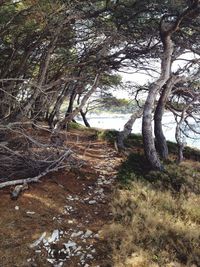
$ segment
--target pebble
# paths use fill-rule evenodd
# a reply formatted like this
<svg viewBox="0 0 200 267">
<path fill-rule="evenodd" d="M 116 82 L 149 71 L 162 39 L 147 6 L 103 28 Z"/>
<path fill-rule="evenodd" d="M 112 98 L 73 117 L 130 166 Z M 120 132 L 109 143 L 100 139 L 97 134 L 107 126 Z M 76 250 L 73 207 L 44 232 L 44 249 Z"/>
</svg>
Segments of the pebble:
<svg viewBox="0 0 200 267">
<path fill-rule="evenodd" d="M 78 237 L 83 234 L 83 231 L 80 231 L 76 233 L 72 233 L 71 237 L 73 238 L 74 237 Z"/>
<path fill-rule="evenodd" d="M 90 230 L 87 230 L 84 235 L 84 238 L 88 238 L 94 233 Z"/>
<path fill-rule="evenodd" d="M 72 241 L 68 241 L 68 243 L 63 243 L 63 244 L 67 250 L 69 248 L 74 248 L 75 249 L 77 244 L 76 243 Z"/>
<path fill-rule="evenodd" d="M 54 230 L 51 236 L 52 237 L 49 237 L 47 241 L 50 243 L 52 243 L 58 241 L 60 239 L 59 230 L 57 229 L 55 230 Z"/>
<path fill-rule="evenodd" d="M 34 213 L 36 212 L 31 211 L 27 211 L 26 213 L 30 215 L 36 214 Z"/>
<path fill-rule="evenodd" d="M 53 264 L 55 260 L 53 259 L 48 258 L 47 261 Z"/>
<path fill-rule="evenodd" d="M 15 210 L 19 210 L 19 206 L 15 206 Z"/>
<path fill-rule="evenodd" d="M 90 200 L 88 203 L 91 205 L 95 204 L 96 202 L 97 204 L 96 200 Z"/>
</svg>

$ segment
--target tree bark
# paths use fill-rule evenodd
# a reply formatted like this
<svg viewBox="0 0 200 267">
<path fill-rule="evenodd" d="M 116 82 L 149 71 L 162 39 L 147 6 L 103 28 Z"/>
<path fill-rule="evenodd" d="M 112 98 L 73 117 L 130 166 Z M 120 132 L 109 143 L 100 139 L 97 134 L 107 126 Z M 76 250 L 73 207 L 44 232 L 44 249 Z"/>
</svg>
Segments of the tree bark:
<svg viewBox="0 0 200 267">
<path fill-rule="evenodd" d="M 117 137 L 117 148 L 120 152 L 121 151 L 125 149 L 124 143 L 124 140 L 131 134 L 133 125 L 137 118 L 140 118 L 142 114 L 143 110 L 141 109 L 137 110 L 131 115 L 131 116 L 124 126 L 123 131 L 119 132 L 118 136 Z"/>
<path fill-rule="evenodd" d="M 60 95 L 57 97 L 56 102 L 53 108 L 53 109 L 48 117 L 48 121 L 50 128 L 51 128 L 55 127 L 53 126 L 55 117 L 57 116 L 58 121 L 59 119 L 59 113 L 61 106 L 63 103 L 70 87 L 71 83 L 68 85 L 66 85 Z"/>
<path fill-rule="evenodd" d="M 152 113 L 157 94 L 162 88 L 166 82 L 169 78 L 171 73 L 171 65 L 173 49 L 172 34 L 179 30 L 179 27 L 181 23 L 185 18 L 194 17 L 199 15 L 199 0 L 195 0 L 195 1 L 177 17 L 175 21 L 172 21 L 171 18 L 172 16 L 166 14 L 162 17 L 160 25 L 160 34 L 161 40 L 163 44 L 163 55 L 161 61 L 161 72 L 160 76 L 156 82 L 150 87 L 149 92 L 144 107 L 142 127 L 142 131 L 144 148 L 145 154 L 148 161 L 150 165 L 153 169 L 162 170 L 163 167 L 156 151 L 152 130 L 152 123 L 151 125 L 152 117 Z"/>
<path fill-rule="evenodd" d="M 93 93 L 94 93 L 98 86 L 99 82 L 100 74 L 97 74 L 95 78 L 94 82 L 91 88 L 85 95 L 81 101 L 80 105 L 76 108 L 66 117 L 60 122 L 56 125 L 56 129 L 62 129 L 66 128 L 66 124 L 72 121 L 78 114 L 82 109 L 86 103 L 87 101 Z"/>
<path fill-rule="evenodd" d="M 83 112 L 83 110 L 80 110 L 80 113 L 84 123 L 86 127 L 90 128 L 91 127 L 86 117 L 87 112 Z"/>
<path fill-rule="evenodd" d="M 162 120 L 166 103 L 173 87 L 180 79 L 177 77 L 175 76 L 173 74 L 167 82 L 162 92 L 157 105 L 154 116 L 154 130 L 156 142 L 156 148 L 161 158 L 166 160 L 168 157 L 168 148 L 166 139 L 163 132 L 162 124 Z"/>
<path fill-rule="evenodd" d="M 161 64 L 161 74 L 158 80 L 153 84 L 149 90 L 149 92 L 144 106 L 143 117 L 142 126 L 142 130 L 144 149 L 146 157 L 152 168 L 155 169 L 162 170 L 163 168 L 157 153 L 156 151 L 153 134 L 152 127 L 152 114 L 156 97 L 158 92 L 159 92 L 169 78 L 170 77 L 171 67 L 171 59 L 173 51 L 173 44 L 171 39 L 171 35 L 166 35 L 164 39 L 164 47 L 163 56 Z"/>
</svg>

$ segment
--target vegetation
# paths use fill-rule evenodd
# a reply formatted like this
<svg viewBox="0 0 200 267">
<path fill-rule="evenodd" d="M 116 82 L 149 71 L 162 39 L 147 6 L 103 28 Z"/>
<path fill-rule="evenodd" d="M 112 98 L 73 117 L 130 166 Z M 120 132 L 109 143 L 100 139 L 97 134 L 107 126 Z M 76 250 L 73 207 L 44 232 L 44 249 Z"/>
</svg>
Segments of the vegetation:
<svg viewBox="0 0 200 267">
<path fill-rule="evenodd" d="M 122 157 L 133 152 L 122 165 L 117 179 L 121 183 L 114 197 L 112 205 L 114 220 L 106 234 L 113 252 L 113 259 L 115 267 L 124 266 L 200 266 L 199 238 L 200 234 L 199 229 L 200 216 L 198 206 L 200 204 L 199 193 L 199 161 L 200 153 L 185 147 L 184 137 L 200 134 L 200 0 L 81 0 L 0 0 L 0 184 L 0 188 L 13 185 L 15 193 L 16 185 L 26 188 L 25 184 L 38 181 L 42 177 L 54 171 L 75 169 L 77 174 L 87 158 L 96 155 L 99 151 L 93 151 L 85 157 L 87 150 L 96 138 L 105 138 L 115 144 Z M 126 123 L 122 132 L 112 131 L 86 130 L 74 121 L 75 117 L 80 114 L 88 128 L 87 113 L 95 108 L 120 112 L 132 112 L 131 117 Z M 167 111 L 174 115 L 176 123 L 175 137 L 177 144 L 167 143 L 162 126 L 163 115 Z M 124 83 L 119 73 L 126 72 L 147 74 L 150 80 L 144 86 L 133 83 Z M 132 136 L 128 139 L 135 120 L 142 116 L 142 136 Z M 103 149 L 111 158 L 115 152 L 110 153 L 106 142 L 98 140 L 97 144 L 93 143 L 94 150 Z M 114 98 L 114 91 L 120 89 L 130 93 L 130 100 Z M 75 135 L 67 144 L 70 133 L 77 130 L 83 133 Z M 101 166 L 95 169 L 94 175 L 104 171 L 104 161 Z M 82 153 L 80 157 L 72 150 L 78 146 L 77 153 Z M 81 136 L 84 146 L 79 140 Z M 106 184 L 103 178 L 101 183 Z"/>
<path fill-rule="evenodd" d="M 185 1 L 181 0 L 173 1 L 116 1 L 107 0 L 77 1 L 44 1 L 1 1 L 0 5 L 3 16 L 0 20 L 0 49 L 2 56 L 0 60 L 0 94 L 1 98 L 0 117 L 0 123 L 4 126 L 14 122 L 21 123 L 25 121 L 42 122 L 48 123 L 50 130 L 57 130 L 66 129 L 68 124 L 80 113 L 87 127 L 90 127 L 86 117 L 92 97 L 96 92 L 98 96 L 96 104 L 111 111 L 114 102 L 115 110 L 137 112 L 136 104 L 144 109 L 143 118 L 143 128 L 142 132 L 145 155 L 152 169 L 163 170 L 158 154 L 164 159 L 168 158 L 168 148 L 162 128 L 162 118 L 165 108 L 169 109 L 175 116 L 177 125 L 176 132 L 176 138 L 178 145 L 179 162 L 183 158 L 182 154 L 184 147 L 183 135 L 187 135 L 188 130 L 198 134 L 199 116 L 199 38 L 198 29 L 200 24 L 199 15 L 199 0 Z M 118 72 L 128 69 L 135 72 L 141 72 L 155 76 L 154 81 L 142 87 L 136 84 L 124 84 Z M 130 91 L 131 86 L 134 101 L 118 100 L 112 96 L 113 91 L 119 88 Z M 182 65 L 177 64 L 185 54 L 191 55 L 190 59 L 184 59 Z M 155 125 L 156 147 L 153 138 L 152 117 Z M 63 111 L 63 103 L 68 104 Z M 179 66 L 173 71 L 173 65 Z M 142 94 L 146 92 L 146 100 Z M 65 112 L 63 117 L 60 112 Z"/>
<path fill-rule="evenodd" d="M 112 254 L 113 266 L 140 267 L 155 266 L 199 266 L 200 262 L 199 240 L 200 234 L 199 226 L 200 218 L 199 208 L 200 200 L 200 172 L 199 174 L 200 163 L 188 160 L 178 166 L 174 162 L 173 155 L 170 155 L 170 161 L 166 164 L 166 168 L 164 172 L 160 172 L 150 171 L 150 166 L 145 158 L 140 145 L 135 144 L 131 147 L 135 152 L 131 154 L 128 158 L 121 166 L 119 170 L 118 178 L 121 185 L 114 192 L 113 199 L 111 206 L 114 218 L 112 224 L 104 228 L 103 235 L 111 246 Z M 191 151 L 191 158 L 193 152 Z"/>
</svg>

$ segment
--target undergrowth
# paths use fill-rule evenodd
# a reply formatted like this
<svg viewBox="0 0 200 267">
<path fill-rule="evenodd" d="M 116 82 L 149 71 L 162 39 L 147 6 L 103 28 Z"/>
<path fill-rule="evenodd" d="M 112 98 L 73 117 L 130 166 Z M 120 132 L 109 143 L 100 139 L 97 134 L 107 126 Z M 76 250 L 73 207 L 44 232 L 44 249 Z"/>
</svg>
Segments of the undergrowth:
<svg viewBox="0 0 200 267">
<path fill-rule="evenodd" d="M 179 267 L 183 266 L 194 267 L 200 266 L 200 197 L 200 162 L 188 160 L 177 166 L 174 161 L 170 160 L 165 165 L 165 171 L 161 172 L 151 171 L 142 153 L 137 152 L 130 155 L 127 160 L 123 163 L 119 171 L 118 178 L 120 183 L 119 187 L 114 194 L 113 201 L 111 205 L 114 218 L 113 223 L 105 228 L 103 233 L 111 248 L 113 261 L 112 266 L 119 267 Z"/>
</svg>

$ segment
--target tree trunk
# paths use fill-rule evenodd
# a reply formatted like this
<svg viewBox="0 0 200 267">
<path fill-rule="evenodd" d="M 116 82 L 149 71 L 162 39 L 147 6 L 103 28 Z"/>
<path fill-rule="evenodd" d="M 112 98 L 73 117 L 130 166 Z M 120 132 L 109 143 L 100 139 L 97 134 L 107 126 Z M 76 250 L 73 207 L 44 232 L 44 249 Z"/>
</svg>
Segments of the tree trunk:
<svg viewBox="0 0 200 267">
<path fill-rule="evenodd" d="M 73 109 L 74 102 L 77 95 L 76 89 L 75 85 L 72 92 L 72 93 L 70 97 L 69 104 L 67 110 L 65 114 L 65 118 L 66 118 L 72 113 Z"/>
<path fill-rule="evenodd" d="M 34 89 L 34 91 L 31 97 L 30 98 L 21 110 L 20 112 L 19 110 L 17 115 L 16 113 L 16 119 L 20 119 L 23 116 L 27 116 L 39 95 L 40 95 L 42 91 L 42 87 L 45 81 L 51 58 L 51 56 L 54 50 L 60 33 L 62 29 L 61 24 L 56 30 L 53 39 L 50 43 L 47 48 L 47 51 L 45 52 L 44 53 L 41 60 L 40 68 L 38 76 L 37 86 Z"/>
<path fill-rule="evenodd" d="M 86 127 L 90 128 L 90 125 L 86 117 L 87 112 L 83 112 L 83 110 L 80 110 L 80 113 L 84 123 Z"/>
<path fill-rule="evenodd" d="M 165 35 L 163 43 L 164 43 L 164 47 L 163 56 L 161 64 L 161 74 L 158 80 L 150 87 L 149 91 L 144 107 L 143 115 L 142 128 L 143 141 L 145 154 L 148 161 L 153 169 L 155 169 L 162 170 L 163 168 L 157 153 L 156 151 L 153 134 L 152 127 L 152 114 L 156 97 L 159 91 L 164 85 L 169 78 L 170 77 L 171 67 L 171 59 L 173 51 L 173 44 L 171 39 L 171 35 Z"/>
<path fill-rule="evenodd" d="M 155 101 L 159 90 L 161 90 L 164 85 L 169 78 L 171 73 L 171 61 L 173 50 L 173 43 L 171 38 L 172 34 L 179 30 L 180 24 L 185 18 L 197 16 L 199 13 L 199 1 L 195 0 L 192 4 L 179 15 L 175 21 L 172 21 L 170 15 L 164 15 L 161 20 L 160 27 L 160 34 L 161 40 L 163 44 L 163 54 L 161 62 L 161 72 L 160 76 L 156 82 L 151 86 L 144 107 L 142 127 L 143 141 L 145 154 L 148 161 L 153 169 L 163 170 L 163 168 L 159 158 L 156 151 L 152 130 L 151 119 L 152 121 L 152 113 L 154 106 Z"/>
<path fill-rule="evenodd" d="M 128 120 L 124 126 L 123 131 L 119 132 L 118 136 L 117 137 L 117 147 L 119 151 L 124 150 L 125 148 L 124 144 L 124 140 L 131 134 L 133 125 L 136 120 L 136 119 L 141 117 L 142 113 L 143 110 L 141 109 L 137 110 L 136 110 L 132 115 L 129 120 Z"/>
<path fill-rule="evenodd" d="M 154 130 L 156 142 L 156 148 L 161 158 L 166 160 L 168 157 L 168 148 L 166 139 L 163 132 L 162 124 L 162 120 L 166 103 L 168 98 L 175 83 L 179 82 L 179 78 L 175 76 L 172 75 L 165 86 L 162 92 L 157 105 L 154 116 Z"/>
<path fill-rule="evenodd" d="M 181 137 L 181 128 L 182 120 L 183 116 L 179 122 L 177 122 L 177 123 L 175 135 L 176 140 L 178 149 L 178 156 L 177 161 L 179 165 L 183 160 L 185 158 L 183 157 L 184 143 Z"/>
<path fill-rule="evenodd" d="M 66 128 L 66 124 L 72 121 L 78 114 L 82 109 L 86 103 L 87 101 L 90 97 L 95 91 L 98 86 L 100 75 L 101 74 L 97 74 L 95 78 L 94 82 L 91 88 L 85 95 L 81 101 L 80 105 L 74 110 L 66 117 L 60 122 L 56 125 L 56 129 L 64 129 Z"/>
<path fill-rule="evenodd" d="M 59 96 L 57 97 L 56 102 L 54 105 L 53 109 L 48 117 L 48 121 L 50 128 L 53 128 L 54 127 L 53 123 L 54 125 L 54 120 L 57 115 L 57 119 L 59 120 L 59 114 L 61 106 L 63 103 L 70 87 L 70 83 L 67 87 L 66 85 L 63 90 Z"/>
</svg>

